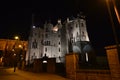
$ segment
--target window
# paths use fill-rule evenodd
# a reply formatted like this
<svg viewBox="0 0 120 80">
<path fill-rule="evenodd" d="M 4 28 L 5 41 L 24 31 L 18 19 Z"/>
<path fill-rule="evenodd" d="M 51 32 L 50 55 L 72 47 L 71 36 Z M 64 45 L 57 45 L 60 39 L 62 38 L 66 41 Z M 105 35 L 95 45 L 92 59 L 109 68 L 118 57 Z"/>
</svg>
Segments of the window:
<svg viewBox="0 0 120 80">
<path fill-rule="evenodd" d="M 78 31 L 77 33 L 77 38 L 78 36 Z"/>
<path fill-rule="evenodd" d="M 46 30 L 47 33 L 49 31 L 47 27 Z"/>
<path fill-rule="evenodd" d="M 48 38 L 48 34 L 45 34 L 45 37 Z"/>
<path fill-rule="evenodd" d="M 38 33 L 34 33 L 35 37 L 37 34 Z"/>
<path fill-rule="evenodd" d="M 38 36 L 40 39 L 41 35 L 40 32 Z"/>
<path fill-rule="evenodd" d="M 78 24 L 76 24 L 76 29 L 78 26 Z"/>
<path fill-rule="evenodd" d="M 50 45 L 50 41 L 48 41 L 48 45 Z"/>
<path fill-rule="evenodd" d="M 75 43 L 75 37 L 73 38 L 74 40 Z"/>
<path fill-rule="evenodd" d="M 47 48 L 45 48 L 45 52 L 47 52 Z"/>
<path fill-rule="evenodd" d="M 59 51 L 60 53 L 60 49 L 59 47 Z"/>
<path fill-rule="evenodd" d="M 46 45 L 50 45 L 50 40 L 49 42 L 48 40 Z"/>
<path fill-rule="evenodd" d="M 73 40 L 73 34 L 72 32 L 71 37 Z"/>
<path fill-rule="evenodd" d="M 47 42 L 45 40 L 45 45 L 47 45 Z"/>
<path fill-rule="evenodd" d="M 32 48 L 37 48 L 37 43 L 36 38 L 32 44 Z"/>
<path fill-rule="evenodd" d="M 45 45 L 50 45 L 50 41 L 45 41 Z"/>
<path fill-rule="evenodd" d="M 85 40 L 86 38 L 86 36 L 84 32 L 82 32 L 82 39 Z"/>
<path fill-rule="evenodd" d="M 59 44 L 60 46 L 60 42 L 59 40 Z"/>
<path fill-rule="evenodd" d="M 43 33 L 42 35 L 42 39 L 44 37 Z"/>
<path fill-rule="evenodd" d="M 70 30 L 74 29 L 72 28 L 74 27 L 70 26 Z"/>
<path fill-rule="evenodd" d="M 60 34 L 57 36 L 60 37 Z"/>
<path fill-rule="evenodd" d="M 85 24 L 81 23 L 81 26 L 84 27 L 84 25 Z"/>
</svg>

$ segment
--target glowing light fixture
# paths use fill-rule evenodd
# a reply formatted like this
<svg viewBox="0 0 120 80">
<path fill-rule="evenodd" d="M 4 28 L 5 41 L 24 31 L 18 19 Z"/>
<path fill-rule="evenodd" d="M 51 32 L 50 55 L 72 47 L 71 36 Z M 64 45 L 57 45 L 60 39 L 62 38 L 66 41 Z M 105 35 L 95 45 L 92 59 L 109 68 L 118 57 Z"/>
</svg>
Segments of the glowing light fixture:
<svg viewBox="0 0 120 80">
<path fill-rule="evenodd" d="M 16 56 L 15 52 L 14 55 L 15 56 Z"/>
<path fill-rule="evenodd" d="M 19 48 L 22 48 L 22 45 L 18 45 Z"/>
<path fill-rule="evenodd" d="M 57 32 L 58 31 L 58 27 L 56 25 L 53 29 L 53 31 Z"/>
<path fill-rule="evenodd" d="M 17 40 L 20 38 L 17 36 L 13 37 Z"/>
<path fill-rule="evenodd" d="M 46 59 L 45 61 L 44 59 L 43 63 L 47 63 Z"/>
</svg>

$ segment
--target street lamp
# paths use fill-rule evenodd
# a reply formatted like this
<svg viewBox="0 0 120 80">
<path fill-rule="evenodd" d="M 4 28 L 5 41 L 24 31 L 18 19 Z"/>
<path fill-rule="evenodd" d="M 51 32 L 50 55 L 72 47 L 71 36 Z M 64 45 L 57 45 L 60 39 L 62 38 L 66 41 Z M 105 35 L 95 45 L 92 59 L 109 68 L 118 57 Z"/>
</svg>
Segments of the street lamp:
<svg viewBox="0 0 120 80">
<path fill-rule="evenodd" d="M 119 43 L 116 30 L 115 29 L 114 23 L 111 11 L 110 6 L 110 0 L 106 0 L 107 7 L 110 18 L 111 23 L 114 37 L 115 41 L 118 54 L 119 60 L 120 62 L 120 56 Z M 117 17 L 119 22 L 120 18 L 115 4 L 114 0 L 112 0 L 114 9 Z"/>
<path fill-rule="evenodd" d="M 116 0 L 112 0 L 114 8 L 115 13 L 118 21 L 120 25 L 120 18 L 117 7 L 115 1 Z"/>
<path fill-rule="evenodd" d="M 14 37 L 15 40 L 19 40 L 19 37 L 17 36 Z"/>
<path fill-rule="evenodd" d="M 116 44 L 120 44 L 118 42 L 117 34 L 115 28 L 113 19 L 110 7 L 110 1 L 108 0 L 106 0 L 107 8 L 108 8 L 108 12 L 109 14 L 112 27 L 113 33 L 115 40 Z"/>
<path fill-rule="evenodd" d="M 22 48 L 23 48 L 20 41 L 18 40 L 20 40 L 18 36 L 15 36 L 14 39 L 16 40 L 15 43 L 15 49 L 14 50 L 16 51 L 14 51 L 16 55 L 15 57 L 16 57 L 18 65 L 18 68 L 22 67 L 21 66 L 21 62 L 22 52 Z"/>
</svg>

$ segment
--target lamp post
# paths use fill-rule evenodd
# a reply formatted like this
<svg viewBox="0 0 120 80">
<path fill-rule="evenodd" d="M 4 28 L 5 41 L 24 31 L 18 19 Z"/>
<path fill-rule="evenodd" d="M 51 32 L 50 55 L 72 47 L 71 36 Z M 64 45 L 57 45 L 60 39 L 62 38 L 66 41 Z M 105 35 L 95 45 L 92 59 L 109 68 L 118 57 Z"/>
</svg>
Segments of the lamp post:
<svg viewBox="0 0 120 80">
<path fill-rule="evenodd" d="M 13 61 L 14 73 L 16 71 L 17 63 L 16 57 L 17 59 L 16 54 L 15 52 L 13 55 L 13 60 L 15 61 Z M 14 52 L 14 48 L 12 51 Z"/>
<path fill-rule="evenodd" d="M 115 0 L 112 0 L 114 9 L 117 19 L 119 23 L 120 26 L 120 16 L 118 12 L 117 6 L 116 5 Z"/>
<path fill-rule="evenodd" d="M 18 68 L 22 67 L 21 66 L 21 62 L 22 52 L 22 48 L 23 48 L 19 40 L 21 39 L 17 36 L 15 36 L 14 39 L 16 40 L 15 43 L 15 50 L 14 48 L 15 52 L 16 56 L 15 56 L 18 64 Z"/>
<path fill-rule="evenodd" d="M 17 40 L 20 38 L 17 36 L 14 37 L 16 41 Z"/>
<path fill-rule="evenodd" d="M 113 32 L 113 35 L 115 40 L 115 44 L 117 49 L 119 60 L 120 62 L 120 54 L 119 43 L 116 30 L 115 28 L 113 19 L 110 7 L 110 0 L 106 0 L 107 7 L 110 18 L 111 23 Z M 116 14 L 117 10 L 114 0 L 112 0 L 114 9 Z M 116 15 L 118 19 L 118 22 L 120 18 L 118 16 L 120 15 Z M 116 9 L 116 10 L 115 11 L 115 9 Z"/>
</svg>

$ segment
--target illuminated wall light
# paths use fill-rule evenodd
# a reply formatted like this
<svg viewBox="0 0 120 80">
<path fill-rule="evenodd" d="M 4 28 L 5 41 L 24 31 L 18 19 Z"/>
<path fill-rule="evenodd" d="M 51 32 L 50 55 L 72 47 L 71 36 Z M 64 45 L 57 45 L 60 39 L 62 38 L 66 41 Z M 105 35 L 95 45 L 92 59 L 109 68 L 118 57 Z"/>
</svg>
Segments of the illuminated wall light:
<svg viewBox="0 0 120 80">
<path fill-rule="evenodd" d="M 22 48 L 22 45 L 17 46 L 20 48 Z"/>
<path fill-rule="evenodd" d="M 17 40 L 20 38 L 17 36 L 14 37 L 16 41 Z"/>
<path fill-rule="evenodd" d="M 58 31 L 58 27 L 56 25 L 53 29 L 53 31 L 57 32 Z"/>
<path fill-rule="evenodd" d="M 46 59 L 45 61 L 44 59 L 43 63 L 47 63 Z"/>
<path fill-rule="evenodd" d="M 0 59 L 0 62 L 2 62 L 3 58 L 2 56 Z"/>
<path fill-rule="evenodd" d="M 88 54 L 87 53 L 85 54 L 86 58 L 86 62 L 88 62 Z"/>
<path fill-rule="evenodd" d="M 14 55 L 15 56 L 16 56 L 15 52 Z"/>
<path fill-rule="evenodd" d="M 15 51 L 13 48 L 12 51 Z"/>
</svg>

